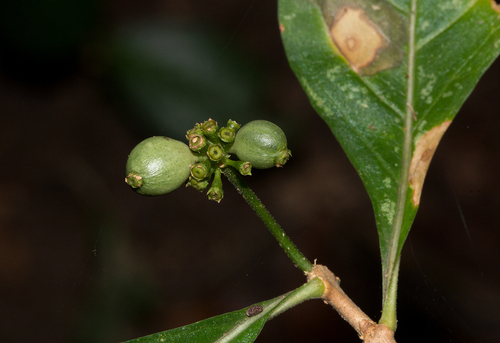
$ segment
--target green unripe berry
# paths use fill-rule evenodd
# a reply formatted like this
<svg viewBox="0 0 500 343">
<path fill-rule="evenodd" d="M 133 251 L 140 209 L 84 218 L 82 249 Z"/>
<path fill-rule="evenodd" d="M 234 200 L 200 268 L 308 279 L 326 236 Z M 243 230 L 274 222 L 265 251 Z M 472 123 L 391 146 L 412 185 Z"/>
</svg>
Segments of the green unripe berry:
<svg viewBox="0 0 500 343">
<path fill-rule="evenodd" d="M 126 177 L 125 181 L 138 193 L 144 195 L 161 195 L 166 194 L 180 187 L 183 183 L 187 181 L 191 171 L 191 167 L 196 161 L 196 156 L 192 153 L 187 145 L 182 142 L 167 137 L 155 136 L 147 139 L 138 144 L 131 152 L 126 164 Z"/>
<path fill-rule="evenodd" d="M 287 149 L 287 142 L 285 134 L 280 127 L 268 121 L 262 120 L 256 120 L 246 124 L 237 131 L 234 142 L 229 152 L 237 155 L 240 160 L 249 162 L 254 168 L 261 169 L 266 169 L 275 166 L 281 166 L 286 163 L 290 155 L 290 150 Z"/>
</svg>

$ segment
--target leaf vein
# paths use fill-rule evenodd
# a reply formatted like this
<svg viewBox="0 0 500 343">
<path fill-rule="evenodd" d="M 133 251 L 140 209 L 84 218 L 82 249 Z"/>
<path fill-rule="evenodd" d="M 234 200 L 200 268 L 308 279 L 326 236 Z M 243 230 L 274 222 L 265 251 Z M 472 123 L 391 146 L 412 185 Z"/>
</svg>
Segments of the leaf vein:
<svg viewBox="0 0 500 343">
<path fill-rule="evenodd" d="M 366 79 L 362 77 L 358 78 L 378 99 L 390 108 L 397 114 L 402 118 L 404 117 L 404 113 L 398 108 L 397 108 L 393 102 L 388 101 L 385 97 L 378 93 Z M 383 81 L 386 86 L 390 87 L 390 85 L 384 81 Z"/>
<path fill-rule="evenodd" d="M 455 77 L 468 65 L 475 55 L 476 56 L 483 49 L 481 49 L 486 43 L 490 37 L 497 33 L 500 29 L 500 26 L 496 29 L 491 31 L 490 33 L 483 41 L 480 45 L 477 45 L 477 48 L 467 61 L 466 61 L 459 67 L 455 69 L 455 71 L 443 88 L 439 95 L 437 96 L 435 101 L 431 105 L 426 107 L 425 111 L 421 114 L 419 114 L 419 120 L 420 124 L 416 130 L 414 131 L 418 132 L 421 128 L 424 123 L 424 121 L 428 114 L 432 113 L 433 108 L 434 108 L 442 97 L 447 91 L 450 84 L 455 81 Z"/>
<path fill-rule="evenodd" d="M 392 0 L 386 0 L 387 2 L 388 3 L 401 12 L 404 13 L 408 14 L 409 11 L 398 5 Z"/>
<path fill-rule="evenodd" d="M 440 29 L 423 39 L 416 45 L 415 50 L 418 51 L 435 38 L 445 31 L 455 23 L 469 11 L 477 2 L 477 0 L 472 0 L 469 4 L 464 10 L 464 11 L 457 16 L 457 17 L 452 20 L 446 25 Z"/>
</svg>

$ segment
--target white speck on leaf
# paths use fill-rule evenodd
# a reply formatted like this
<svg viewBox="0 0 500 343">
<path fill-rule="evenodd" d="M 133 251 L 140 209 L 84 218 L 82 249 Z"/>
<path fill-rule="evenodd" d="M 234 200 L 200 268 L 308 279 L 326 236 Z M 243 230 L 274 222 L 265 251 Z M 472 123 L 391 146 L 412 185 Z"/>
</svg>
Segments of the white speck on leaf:
<svg viewBox="0 0 500 343">
<path fill-rule="evenodd" d="M 383 202 L 380 209 L 383 215 L 387 220 L 390 225 L 392 225 L 395 213 L 396 203 L 392 201 L 388 200 L 387 200 Z"/>
<path fill-rule="evenodd" d="M 328 79 L 332 82 L 334 82 L 338 73 L 339 75 L 339 71 L 340 73 L 341 67 L 339 66 L 334 66 L 336 67 L 327 70 L 326 75 Z"/>
<path fill-rule="evenodd" d="M 439 10 L 444 11 L 456 9 L 460 9 L 462 6 L 462 1 L 460 0 L 450 0 L 446 1 L 439 1 L 438 3 L 439 5 L 438 6 Z"/>
<path fill-rule="evenodd" d="M 422 22 L 420 26 L 420 29 L 423 31 L 425 31 L 430 24 L 429 21 L 426 20 Z"/>
<path fill-rule="evenodd" d="M 422 66 L 419 66 L 418 71 L 418 75 L 420 79 L 428 81 L 427 82 L 425 86 L 425 87 L 421 89 L 420 94 L 421 100 L 425 101 L 427 104 L 431 104 L 433 99 L 432 94 L 437 78 L 434 73 L 428 74 L 426 74 Z"/>
<path fill-rule="evenodd" d="M 391 179 L 388 177 L 384 179 L 383 182 L 385 188 L 389 188 L 391 185 Z"/>
</svg>

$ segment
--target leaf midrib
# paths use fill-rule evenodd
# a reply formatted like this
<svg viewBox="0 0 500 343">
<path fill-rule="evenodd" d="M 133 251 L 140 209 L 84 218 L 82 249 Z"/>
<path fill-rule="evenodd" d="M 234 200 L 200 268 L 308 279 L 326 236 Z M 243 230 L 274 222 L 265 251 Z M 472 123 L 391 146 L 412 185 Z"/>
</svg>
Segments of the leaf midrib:
<svg viewBox="0 0 500 343">
<path fill-rule="evenodd" d="M 416 53 L 415 46 L 416 22 L 417 10 L 417 0 L 411 0 L 410 14 L 409 37 L 407 72 L 408 77 L 407 81 L 406 102 L 405 129 L 404 133 L 403 154 L 401 169 L 401 179 L 399 184 L 398 195 L 395 218 L 391 233 L 391 237 L 387 253 L 387 265 L 383 276 L 384 280 L 384 302 L 388 293 L 389 285 L 393 284 L 390 279 L 397 277 L 394 267 L 396 263 L 400 236 L 405 210 L 408 187 L 409 168 L 412 154 L 413 123 L 413 119 L 415 76 L 415 57 Z"/>
</svg>

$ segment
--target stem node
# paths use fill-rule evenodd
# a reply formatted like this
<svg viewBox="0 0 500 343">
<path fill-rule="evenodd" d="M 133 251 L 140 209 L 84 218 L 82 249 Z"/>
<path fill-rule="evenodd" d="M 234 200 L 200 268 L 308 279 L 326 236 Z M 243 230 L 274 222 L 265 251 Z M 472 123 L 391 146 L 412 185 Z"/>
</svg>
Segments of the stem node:
<svg viewBox="0 0 500 343">
<path fill-rule="evenodd" d="M 333 274 L 326 266 L 320 265 L 314 265 L 312 271 L 306 273 L 308 280 L 312 280 L 316 277 L 322 280 L 325 285 L 325 290 L 322 299 L 333 307 L 340 315 L 344 319 L 356 330 L 360 338 L 366 343 L 395 343 L 394 337 L 394 333 L 390 328 L 383 324 L 377 324 L 366 315 L 345 293 L 340 287 L 340 279 Z"/>
</svg>

